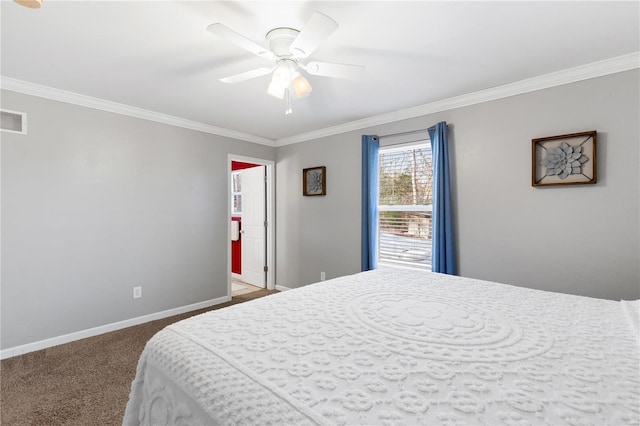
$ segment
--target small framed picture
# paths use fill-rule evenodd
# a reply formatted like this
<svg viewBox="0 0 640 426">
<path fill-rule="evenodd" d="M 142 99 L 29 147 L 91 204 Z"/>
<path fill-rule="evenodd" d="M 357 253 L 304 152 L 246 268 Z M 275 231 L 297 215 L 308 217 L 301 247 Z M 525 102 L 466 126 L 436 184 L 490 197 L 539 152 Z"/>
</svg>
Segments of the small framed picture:
<svg viewBox="0 0 640 426">
<path fill-rule="evenodd" d="M 319 167 L 315 167 L 303 169 L 303 195 L 306 196 L 326 195 L 326 166 L 321 166 Z"/>
<path fill-rule="evenodd" d="M 532 186 L 570 185 L 585 184 L 595 184 L 597 180 L 596 146 L 597 140 L 596 130 L 579 133 L 532 139 Z"/>
</svg>

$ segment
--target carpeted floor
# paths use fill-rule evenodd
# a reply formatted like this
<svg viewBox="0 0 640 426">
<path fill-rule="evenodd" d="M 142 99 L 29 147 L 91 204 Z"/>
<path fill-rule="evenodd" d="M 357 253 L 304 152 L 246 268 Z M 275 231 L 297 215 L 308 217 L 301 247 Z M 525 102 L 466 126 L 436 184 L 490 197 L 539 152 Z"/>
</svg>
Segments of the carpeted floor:
<svg viewBox="0 0 640 426">
<path fill-rule="evenodd" d="M 8 359 L 0 361 L 1 394 L 0 401 L 1 425 L 26 425 L 121 425 L 132 381 L 134 377 L 138 359 L 147 341 L 158 331 L 172 323 L 197 314 L 268 295 L 277 291 L 260 290 L 255 292 L 232 297 L 232 301 L 209 308 L 155 321 Z"/>
</svg>

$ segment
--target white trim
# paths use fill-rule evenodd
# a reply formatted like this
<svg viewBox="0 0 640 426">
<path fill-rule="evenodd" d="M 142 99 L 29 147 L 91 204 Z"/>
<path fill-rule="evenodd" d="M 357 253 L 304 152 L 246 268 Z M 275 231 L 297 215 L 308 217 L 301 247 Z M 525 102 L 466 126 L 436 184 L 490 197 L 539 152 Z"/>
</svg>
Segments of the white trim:
<svg viewBox="0 0 640 426">
<path fill-rule="evenodd" d="M 378 269 L 386 270 L 387 269 L 394 269 L 413 270 L 432 271 L 432 265 L 425 265 L 423 266 L 419 264 L 415 263 L 396 261 L 383 260 L 378 262 Z"/>
<path fill-rule="evenodd" d="M 275 287 L 276 290 L 281 291 L 286 291 L 291 290 L 293 289 L 285 286 L 277 285 Z"/>
<path fill-rule="evenodd" d="M 508 97 L 576 82 L 589 79 L 640 68 L 640 51 L 629 54 L 568 69 L 546 74 L 532 78 L 442 100 L 410 108 L 399 110 L 314 131 L 280 139 L 276 139 L 275 143 L 277 147 L 311 140 L 398 121 L 477 104 Z"/>
<path fill-rule="evenodd" d="M 231 138 L 273 147 L 276 145 L 274 140 L 247 133 L 219 127 L 135 107 L 110 101 L 32 83 L 7 77 L 0 76 L 0 85 L 2 89 L 72 104 L 123 115 L 202 132 Z"/>
<path fill-rule="evenodd" d="M 267 215 L 266 220 L 268 224 L 267 229 L 267 265 L 268 269 L 267 276 L 266 289 L 271 290 L 275 290 L 275 184 L 275 161 L 249 157 L 229 153 L 227 157 L 227 202 L 231 201 L 231 171 L 232 161 L 251 163 L 266 166 L 266 171 L 267 185 L 266 189 L 267 209 Z M 232 294 L 231 251 L 231 244 L 227 244 L 227 251 L 228 291 L 228 295 Z M 231 209 L 227 208 L 228 215 L 227 222 L 227 241 L 231 242 Z"/>
<path fill-rule="evenodd" d="M 230 301 L 231 299 L 228 295 L 218 298 L 181 307 L 171 309 L 122 321 L 92 328 L 22 345 L 5 349 L 0 351 L 0 359 L 4 359 L 16 356 L 83 339 L 95 336 L 129 327 L 172 316 L 209 307 Z"/>
<path fill-rule="evenodd" d="M 283 146 L 413 118 L 517 95 L 640 68 L 640 51 L 543 75 L 467 94 L 346 123 L 275 140 L 255 135 L 193 121 L 70 92 L 2 76 L 0 76 L 0 88 L 12 91 L 125 115 L 171 125 L 274 147 Z"/>
</svg>

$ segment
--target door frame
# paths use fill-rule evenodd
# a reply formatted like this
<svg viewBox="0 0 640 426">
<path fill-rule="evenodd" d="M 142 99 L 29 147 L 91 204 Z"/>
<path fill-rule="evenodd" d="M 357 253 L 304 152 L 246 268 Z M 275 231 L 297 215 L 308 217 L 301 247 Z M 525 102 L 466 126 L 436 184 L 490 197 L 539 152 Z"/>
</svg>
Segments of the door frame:
<svg viewBox="0 0 640 426">
<path fill-rule="evenodd" d="M 232 154 L 228 154 L 227 167 L 227 201 L 226 205 L 227 217 L 227 296 L 231 297 L 232 290 L 231 255 L 231 183 L 232 161 L 251 163 L 265 166 L 266 172 L 266 219 L 267 223 L 266 238 L 266 265 L 268 269 L 266 276 L 266 289 L 271 290 L 275 290 L 275 188 L 274 171 L 275 165 L 275 161 Z"/>
</svg>

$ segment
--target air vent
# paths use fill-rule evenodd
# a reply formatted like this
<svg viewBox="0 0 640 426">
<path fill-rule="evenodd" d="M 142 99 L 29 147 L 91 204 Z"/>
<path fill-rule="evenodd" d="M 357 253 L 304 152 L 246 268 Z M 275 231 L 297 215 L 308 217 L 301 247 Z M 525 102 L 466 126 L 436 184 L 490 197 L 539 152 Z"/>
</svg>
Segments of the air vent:
<svg viewBox="0 0 640 426">
<path fill-rule="evenodd" d="M 0 126 L 0 130 L 12 133 L 27 134 L 27 118 L 26 113 L 11 111 L 4 110 L 0 110 L 1 119 Z"/>
</svg>

